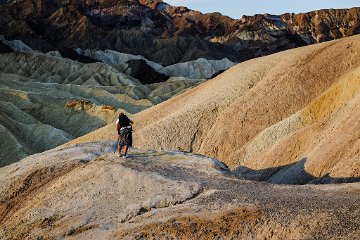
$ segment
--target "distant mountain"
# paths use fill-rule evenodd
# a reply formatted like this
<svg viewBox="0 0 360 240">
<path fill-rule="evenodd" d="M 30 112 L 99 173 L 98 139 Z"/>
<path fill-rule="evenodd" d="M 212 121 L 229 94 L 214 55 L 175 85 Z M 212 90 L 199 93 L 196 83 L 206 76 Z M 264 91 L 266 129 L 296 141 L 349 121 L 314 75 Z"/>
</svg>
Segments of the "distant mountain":
<svg viewBox="0 0 360 240">
<path fill-rule="evenodd" d="M 0 6 L 0 30 L 7 39 L 18 39 L 23 41 L 32 48 L 46 52 L 63 48 L 74 48 L 104 50 L 106 49 L 143 56 L 162 65 L 169 65 L 201 58 L 212 59 L 220 59 L 227 58 L 232 61 L 237 62 L 292 48 L 358 34 L 360 30 L 360 8 L 333 10 L 322 10 L 301 14 L 285 14 L 277 16 L 268 14 L 251 16 L 236 20 L 218 13 L 205 14 L 182 7 L 174 7 L 164 2 L 157 0 L 97 0 L 93 1 L 73 0 L 65 1 L 27 0 L 17 1 L 11 0 L 2 2 Z"/>
</svg>

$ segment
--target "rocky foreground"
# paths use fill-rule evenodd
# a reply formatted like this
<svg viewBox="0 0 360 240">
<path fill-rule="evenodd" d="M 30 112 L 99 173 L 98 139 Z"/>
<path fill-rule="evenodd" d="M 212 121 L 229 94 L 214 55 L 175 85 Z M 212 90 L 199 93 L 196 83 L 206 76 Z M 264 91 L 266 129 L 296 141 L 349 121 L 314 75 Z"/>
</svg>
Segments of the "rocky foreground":
<svg viewBox="0 0 360 240">
<path fill-rule="evenodd" d="M 114 142 L 98 142 L 61 147 L 28 157 L 19 162 L 0 169 L 0 239 L 137 239 L 142 238 L 171 239 L 175 238 L 206 239 L 228 238 L 257 239 L 311 239 L 315 238 L 354 239 L 360 234 L 359 212 L 360 196 L 360 187 L 359 183 L 338 185 L 312 185 L 300 186 L 278 185 L 242 180 L 217 160 L 198 155 L 174 151 L 169 152 L 132 149 L 130 158 L 124 160 L 114 156 Z"/>
</svg>

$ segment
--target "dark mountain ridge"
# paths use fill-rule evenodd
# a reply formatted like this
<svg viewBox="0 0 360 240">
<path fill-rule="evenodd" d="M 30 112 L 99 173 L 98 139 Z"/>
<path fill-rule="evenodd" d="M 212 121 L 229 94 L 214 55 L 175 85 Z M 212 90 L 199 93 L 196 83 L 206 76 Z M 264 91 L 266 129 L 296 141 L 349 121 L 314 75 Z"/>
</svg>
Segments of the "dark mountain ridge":
<svg viewBox="0 0 360 240">
<path fill-rule="evenodd" d="M 158 0 L 121 0 L 117 1 L 109 0 L 86 1 L 82 0 L 51 1 L 47 0 L 21 0 L 19 1 L 3 1 L 0 6 L 0 30 L 7 39 L 18 39 L 23 41 L 32 48 L 46 52 L 63 48 L 102 49 L 109 49 L 121 52 L 141 55 L 153 61 L 166 65 L 193 60 L 202 57 L 209 59 L 219 59 L 226 58 L 237 62 L 292 48 L 358 34 L 360 30 L 360 8 L 320 10 L 301 14 L 265 15 L 245 16 L 238 20 L 216 13 L 205 14 L 182 7 L 175 7 Z"/>
</svg>

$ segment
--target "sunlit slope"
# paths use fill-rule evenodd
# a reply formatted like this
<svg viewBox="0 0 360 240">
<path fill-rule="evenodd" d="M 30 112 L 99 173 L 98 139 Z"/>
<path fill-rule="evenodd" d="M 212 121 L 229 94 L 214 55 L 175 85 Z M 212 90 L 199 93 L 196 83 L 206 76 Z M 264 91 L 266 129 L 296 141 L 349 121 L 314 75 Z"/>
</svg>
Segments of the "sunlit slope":
<svg viewBox="0 0 360 240">
<path fill-rule="evenodd" d="M 195 152 L 220 159 L 234 169 L 238 168 L 238 173 L 249 178 L 284 183 L 306 183 L 322 177 L 319 181 L 352 181 L 360 173 L 350 165 L 359 160 L 359 113 L 359 95 L 360 35 L 349 38 L 296 49 L 241 63 L 215 78 L 174 98 L 135 115 L 135 145 L 142 148 L 175 149 Z M 116 138 L 112 125 L 76 141 L 91 141 L 95 139 L 103 139 Z"/>
</svg>

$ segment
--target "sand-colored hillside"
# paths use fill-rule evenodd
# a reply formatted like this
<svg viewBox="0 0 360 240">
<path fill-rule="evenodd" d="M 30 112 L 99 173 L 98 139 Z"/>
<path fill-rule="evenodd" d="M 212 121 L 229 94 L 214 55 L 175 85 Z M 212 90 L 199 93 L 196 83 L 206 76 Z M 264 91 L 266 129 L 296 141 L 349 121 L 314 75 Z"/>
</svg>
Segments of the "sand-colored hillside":
<svg viewBox="0 0 360 240">
<path fill-rule="evenodd" d="M 135 145 L 142 148 L 159 149 L 176 149 L 195 152 L 220 159 L 241 175 L 251 179 L 266 180 L 278 183 L 305 183 L 313 181 L 337 182 L 356 181 L 360 174 L 358 163 L 359 159 L 360 129 L 359 117 L 360 85 L 360 35 L 348 38 L 296 49 L 241 63 L 215 78 L 174 98 L 135 115 Z M 113 126 L 108 126 L 74 142 L 91 141 L 98 139 L 115 139 Z"/>
</svg>

